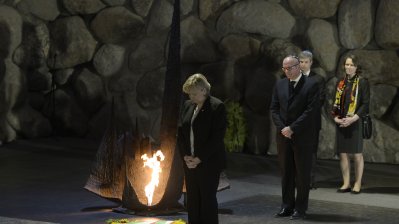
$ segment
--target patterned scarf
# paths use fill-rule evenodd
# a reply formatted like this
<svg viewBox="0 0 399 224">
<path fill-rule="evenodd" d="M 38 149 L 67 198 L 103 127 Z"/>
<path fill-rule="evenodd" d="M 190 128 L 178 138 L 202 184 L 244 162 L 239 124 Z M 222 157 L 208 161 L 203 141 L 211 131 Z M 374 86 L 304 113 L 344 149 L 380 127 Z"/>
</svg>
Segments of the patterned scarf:
<svg viewBox="0 0 399 224">
<path fill-rule="evenodd" d="M 355 75 L 353 82 L 352 89 L 351 89 L 349 109 L 348 108 L 347 114 L 343 114 L 345 113 L 345 101 L 346 101 L 344 92 L 347 82 L 351 82 L 352 81 L 346 78 L 348 77 L 346 77 L 339 82 L 336 91 L 335 99 L 332 113 L 335 117 L 336 116 L 344 117 L 349 116 L 349 117 L 354 115 L 357 104 L 359 79 L 360 79 L 358 75 Z"/>
</svg>

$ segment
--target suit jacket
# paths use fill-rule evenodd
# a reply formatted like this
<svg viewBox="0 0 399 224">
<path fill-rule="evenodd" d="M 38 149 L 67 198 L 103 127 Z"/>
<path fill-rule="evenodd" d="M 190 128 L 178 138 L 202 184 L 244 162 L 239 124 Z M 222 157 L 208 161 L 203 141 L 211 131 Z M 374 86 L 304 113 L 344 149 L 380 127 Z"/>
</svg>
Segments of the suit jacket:
<svg viewBox="0 0 399 224">
<path fill-rule="evenodd" d="M 193 123 L 194 143 L 194 150 L 195 156 L 201 160 L 200 167 L 207 166 L 212 169 L 221 170 L 225 168 L 226 164 L 226 159 L 224 142 L 224 138 L 227 124 L 226 117 L 226 110 L 222 101 L 214 97 L 211 96 L 207 98 Z M 191 155 L 190 138 L 191 119 L 196 105 L 189 100 L 184 103 L 181 115 L 178 133 L 178 143 L 181 156 Z"/>
<path fill-rule="evenodd" d="M 312 71 L 311 70 L 308 77 L 315 80 L 318 85 L 319 93 L 319 108 L 316 108 L 319 110 L 315 113 L 320 115 L 318 117 L 317 115 L 316 125 L 319 131 L 320 129 L 321 131 L 321 114 L 322 110 L 321 110 L 324 104 L 326 96 L 325 80 L 324 79 L 322 76 Z"/>
<path fill-rule="evenodd" d="M 286 139 L 281 133 L 281 131 L 284 127 L 289 126 L 293 132 L 292 141 L 297 144 L 302 145 L 310 145 L 316 143 L 315 134 L 317 130 L 316 121 L 317 109 L 319 106 L 319 96 L 318 85 L 314 80 L 302 75 L 295 88 L 293 94 L 289 94 L 289 80 L 285 78 L 277 81 L 272 98 L 271 107 L 270 106 L 273 121 L 277 129 L 277 141 Z"/>
</svg>

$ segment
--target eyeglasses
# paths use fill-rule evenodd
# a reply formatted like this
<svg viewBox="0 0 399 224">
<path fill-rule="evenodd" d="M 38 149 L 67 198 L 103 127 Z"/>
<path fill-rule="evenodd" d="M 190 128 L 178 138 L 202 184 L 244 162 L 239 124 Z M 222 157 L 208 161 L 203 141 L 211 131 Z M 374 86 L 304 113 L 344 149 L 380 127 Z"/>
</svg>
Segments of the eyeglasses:
<svg viewBox="0 0 399 224">
<path fill-rule="evenodd" d="M 282 67 L 282 69 L 284 72 L 289 71 L 290 71 L 295 67 L 299 65 L 299 63 L 295 64 L 291 66 L 287 67 Z"/>
</svg>

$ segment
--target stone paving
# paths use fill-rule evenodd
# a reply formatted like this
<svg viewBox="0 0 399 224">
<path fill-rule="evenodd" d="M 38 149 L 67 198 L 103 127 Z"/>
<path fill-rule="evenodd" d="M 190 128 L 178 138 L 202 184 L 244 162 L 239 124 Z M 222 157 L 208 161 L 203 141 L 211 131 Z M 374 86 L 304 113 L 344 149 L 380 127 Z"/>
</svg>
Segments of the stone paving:
<svg viewBox="0 0 399 224">
<path fill-rule="evenodd" d="M 287 218 L 274 218 L 273 214 L 279 210 L 281 197 L 280 188 L 280 181 L 276 158 L 272 156 L 267 157 L 233 153 L 228 155 L 228 168 L 226 172 L 230 180 L 231 188 L 218 193 L 221 224 L 250 223 L 386 223 L 398 223 L 399 217 L 399 166 L 386 164 L 365 164 L 364 184 L 361 194 L 355 195 L 348 193 L 336 193 L 336 189 L 340 184 L 339 162 L 335 160 L 326 160 L 318 161 L 317 168 L 317 189 L 310 192 L 310 201 L 307 219 L 291 221 Z M 78 139 L 58 138 L 27 141 L 22 140 L 0 146 L 0 223 L 11 224 L 78 223 L 87 224 L 102 223 L 111 218 L 124 218 L 135 219 L 143 217 L 112 212 L 112 208 L 119 205 L 87 192 L 83 187 L 89 173 L 92 160 L 99 142 Z M 186 219 L 186 213 L 180 213 L 173 216 L 154 217 L 166 220 Z"/>
</svg>

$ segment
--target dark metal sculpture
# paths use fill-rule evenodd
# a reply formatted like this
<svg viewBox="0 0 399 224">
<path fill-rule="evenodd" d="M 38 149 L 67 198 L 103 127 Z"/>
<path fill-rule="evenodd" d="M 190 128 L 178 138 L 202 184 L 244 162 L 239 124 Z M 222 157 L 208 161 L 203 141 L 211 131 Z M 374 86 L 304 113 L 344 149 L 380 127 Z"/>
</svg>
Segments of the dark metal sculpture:
<svg viewBox="0 0 399 224">
<path fill-rule="evenodd" d="M 122 202 L 122 207 L 135 214 L 139 214 L 150 215 L 155 213 L 160 214 L 172 213 L 182 210 L 182 206 L 178 202 L 182 194 L 183 178 L 183 174 L 182 163 L 179 157 L 176 147 L 176 139 L 179 109 L 181 102 L 181 82 L 180 59 L 180 0 L 175 0 L 169 44 L 167 67 L 164 89 L 162 108 L 162 114 L 160 132 L 160 145 L 154 149 L 148 137 L 141 136 L 138 132 L 137 121 L 134 133 L 126 132 L 122 133 L 118 133 L 112 113 L 112 118 L 109 127 L 106 131 L 99 149 L 97 153 L 97 157 L 90 176 L 85 188 L 105 198 Z M 150 156 L 158 149 L 162 151 L 165 157 L 161 164 L 162 172 L 159 180 L 159 184 L 154 193 L 153 202 L 151 206 L 147 205 L 144 190 L 144 186 L 149 180 L 150 173 L 143 165 L 142 155 L 146 153 Z"/>
</svg>

